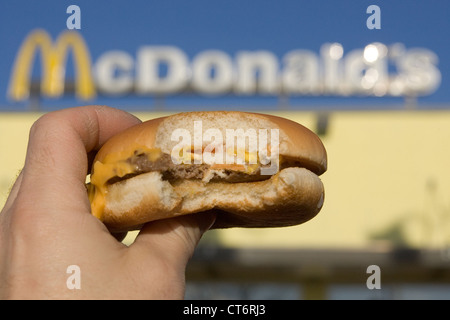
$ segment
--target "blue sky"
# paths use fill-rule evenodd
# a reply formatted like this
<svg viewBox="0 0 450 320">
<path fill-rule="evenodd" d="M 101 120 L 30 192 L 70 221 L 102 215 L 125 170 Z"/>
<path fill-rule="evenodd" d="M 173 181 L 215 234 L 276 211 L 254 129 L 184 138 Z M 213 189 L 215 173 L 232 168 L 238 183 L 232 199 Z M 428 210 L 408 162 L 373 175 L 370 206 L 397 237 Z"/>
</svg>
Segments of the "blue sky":
<svg viewBox="0 0 450 320">
<path fill-rule="evenodd" d="M 13 103 L 7 99 L 6 94 L 11 70 L 17 50 L 28 33 L 35 28 L 44 28 L 54 37 L 66 28 L 66 8 L 73 3 L 81 7 L 81 33 L 87 43 L 94 62 L 102 53 L 111 50 L 121 50 L 135 55 L 138 48 L 144 45 L 169 45 L 179 47 L 191 58 L 201 51 L 209 49 L 219 49 L 233 56 L 237 52 L 243 50 L 269 50 L 280 58 L 287 52 L 294 49 L 308 49 L 318 54 L 323 43 L 340 42 L 346 52 L 363 47 L 372 42 L 381 42 L 387 45 L 398 42 L 403 43 L 406 48 L 423 47 L 435 52 L 439 58 L 438 67 L 442 75 L 442 81 L 438 90 L 429 96 L 420 98 L 419 103 L 424 106 L 450 105 L 450 41 L 447 36 L 450 29 L 450 1 L 440 0 L 384 0 L 324 0 L 312 1 L 294 0 L 260 1 L 238 0 L 146 1 L 135 0 L 91 1 L 25 1 L 2 1 L 0 12 L 0 109 L 19 110 L 27 108 L 25 103 Z M 278 98 L 244 97 L 223 97 L 213 98 L 177 96 L 166 100 L 167 105 L 225 106 L 239 104 L 243 106 L 261 105 L 273 106 Z M 292 105 L 339 107 L 352 106 L 402 104 L 401 98 L 381 98 L 299 97 L 290 99 Z M 92 102 L 117 106 L 128 105 L 136 109 L 154 104 L 154 97 L 136 97 L 131 95 L 123 98 L 100 97 Z M 366 26 L 366 7 L 376 3 L 381 9 L 381 30 L 369 30 Z M 49 109 L 64 106 L 79 105 L 83 103 L 73 98 L 43 100 Z M 70 76 L 72 66 L 69 62 L 68 71 Z"/>
</svg>

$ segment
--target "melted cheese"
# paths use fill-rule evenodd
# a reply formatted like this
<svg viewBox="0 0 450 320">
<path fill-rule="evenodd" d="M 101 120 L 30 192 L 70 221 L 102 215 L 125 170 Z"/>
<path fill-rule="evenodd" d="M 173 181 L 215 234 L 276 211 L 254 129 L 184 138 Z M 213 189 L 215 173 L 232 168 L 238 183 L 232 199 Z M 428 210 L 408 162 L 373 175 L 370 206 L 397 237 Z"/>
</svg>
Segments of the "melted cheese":
<svg viewBox="0 0 450 320">
<path fill-rule="evenodd" d="M 106 204 L 107 182 L 114 177 L 122 177 L 135 172 L 137 168 L 126 160 L 136 154 L 143 154 L 145 153 L 150 161 L 156 161 L 161 155 L 161 149 L 150 149 L 143 147 L 136 149 L 132 149 L 109 154 L 101 161 L 96 161 L 93 166 L 93 174 L 91 175 L 90 184 L 88 187 L 89 197 L 91 204 L 91 213 L 102 221 L 103 212 Z"/>
<path fill-rule="evenodd" d="M 140 148 L 131 148 L 120 152 L 108 154 L 102 161 L 96 161 L 93 166 L 93 171 L 88 188 L 89 199 L 91 203 L 91 211 L 93 215 L 102 220 L 104 210 L 106 203 L 106 197 L 108 190 L 107 184 L 110 179 L 116 177 L 120 178 L 136 172 L 137 167 L 126 160 L 137 154 L 146 154 L 149 161 L 155 161 L 160 157 L 162 153 L 160 149 L 154 148 L 138 147 Z M 227 154 L 234 156 L 235 161 L 243 153 L 245 159 L 242 164 L 212 164 L 210 168 L 214 170 L 227 169 L 244 172 L 250 175 L 260 167 L 258 163 L 259 159 L 258 154 L 254 152 L 250 153 L 244 150 L 236 150 L 228 149 Z M 191 152 L 185 152 L 182 154 L 191 158 L 191 162 L 195 158 L 195 154 L 191 148 Z"/>
</svg>

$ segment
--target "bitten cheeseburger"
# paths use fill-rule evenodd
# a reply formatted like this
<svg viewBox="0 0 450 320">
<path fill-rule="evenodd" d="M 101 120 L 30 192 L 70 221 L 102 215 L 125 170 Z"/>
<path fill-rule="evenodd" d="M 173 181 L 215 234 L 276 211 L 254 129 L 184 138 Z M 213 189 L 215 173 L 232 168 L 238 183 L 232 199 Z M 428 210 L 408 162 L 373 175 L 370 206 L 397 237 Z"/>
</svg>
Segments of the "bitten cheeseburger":
<svg viewBox="0 0 450 320">
<path fill-rule="evenodd" d="M 326 151 L 321 141 L 314 133 L 298 123 L 279 117 L 269 115 L 231 111 L 210 111 L 181 113 L 148 121 L 130 128 L 113 137 L 103 145 L 95 157 L 88 187 L 92 213 L 103 222 L 111 231 L 116 232 L 138 229 L 146 222 L 188 214 L 195 214 L 213 210 L 218 212 L 214 228 L 242 227 L 279 227 L 300 224 L 314 217 L 322 207 L 324 199 L 324 187 L 318 176 L 325 172 L 327 167 Z"/>
</svg>

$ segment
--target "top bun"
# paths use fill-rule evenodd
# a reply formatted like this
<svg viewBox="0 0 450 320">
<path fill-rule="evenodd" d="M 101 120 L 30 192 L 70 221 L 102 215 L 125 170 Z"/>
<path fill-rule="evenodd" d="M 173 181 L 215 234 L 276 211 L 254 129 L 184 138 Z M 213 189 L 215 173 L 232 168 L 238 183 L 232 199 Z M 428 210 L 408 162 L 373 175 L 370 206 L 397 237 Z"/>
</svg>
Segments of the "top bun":
<svg viewBox="0 0 450 320">
<path fill-rule="evenodd" d="M 327 170 L 327 156 L 326 151 L 321 141 L 315 133 L 296 122 L 283 118 L 271 115 L 233 111 L 203 111 L 199 112 L 187 112 L 175 114 L 167 117 L 157 118 L 132 127 L 111 138 L 101 149 L 96 156 L 95 161 L 101 161 L 110 153 L 120 153 L 132 149 L 137 149 L 141 147 L 152 148 L 159 148 L 164 153 L 171 154 L 172 149 L 179 141 L 172 141 L 171 136 L 174 130 L 181 128 L 189 131 L 191 137 L 194 137 L 194 121 L 202 121 L 202 132 L 210 129 L 216 129 L 220 130 L 225 141 L 226 129 L 246 129 L 250 128 L 257 129 L 279 129 L 279 155 L 299 162 L 319 176 Z M 203 141 L 203 147 L 207 146 L 210 142 Z"/>
</svg>

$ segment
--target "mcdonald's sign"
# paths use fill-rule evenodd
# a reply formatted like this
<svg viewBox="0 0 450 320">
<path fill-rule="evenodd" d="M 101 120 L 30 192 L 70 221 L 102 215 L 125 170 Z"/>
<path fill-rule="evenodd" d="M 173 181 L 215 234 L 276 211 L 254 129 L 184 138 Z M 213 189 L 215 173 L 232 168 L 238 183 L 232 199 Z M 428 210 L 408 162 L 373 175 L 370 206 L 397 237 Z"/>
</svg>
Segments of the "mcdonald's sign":
<svg viewBox="0 0 450 320">
<path fill-rule="evenodd" d="M 204 95 L 222 95 L 231 93 L 236 95 L 341 96 L 408 96 L 413 97 L 431 94 L 438 89 L 441 79 L 437 54 L 425 48 L 407 48 L 399 42 L 388 46 L 382 43 L 371 43 L 360 49 L 355 49 L 345 54 L 343 46 L 338 43 L 326 43 L 321 46 L 320 53 L 302 49 L 293 49 L 280 58 L 268 50 L 238 51 L 234 57 L 221 50 L 207 50 L 199 52 L 191 60 L 181 48 L 173 46 L 144 45 L 138 48 L 134 57 L 127 51 L 117 50 L 106 51 L 97 58 L 95 63 L 91 63 L 89 51 L 81 35 L 75 31 L 64 31 L 54 43 L 46 30 L 35 30 L 29 34 L 18 51 L 9 87 L 9 97 L 17 102 L 29 98 L 32 65 L 36 51 L 40 48 L 42 60 L 41 95 L 49 97 L 61 97 L 64 92 L 66 62 L 69 48 L 73 51 L 76 72 L 75 93 L 79 99 L 88 100 L 96 96 L 97 92 L 115 97 L 132 93 L 139 95 L 166 95 L 189 92 Z"/>
<path fill-rule="evenodd" d="M 17 101 L 24 100 L 29 97 L 30 89 L 30 82 L 33 58 L 37 50 L 41 50 L 42 65 L 41 88 L 41 94 L 50 97 L 58 97 L 62 96 L 64 92 L 65 74 L 65 67 L 69 48 L 73 49 L 72 50 L 76 68 L 76 80 L 75 93 L 80 99 L 87 100 L 92 98 L 96 95 L 96 91 L 92 77 L 91 70 L 91 62 L 89 52 L 85 43 L 80 34 L 74 31 L 68 31 L 62 32 L 54 43 L 48 33 L 44 30 L 39 29 L 30 33 L 23 43 L 16 57 L 8 92 L 10 98 Z"/>
</svg>

